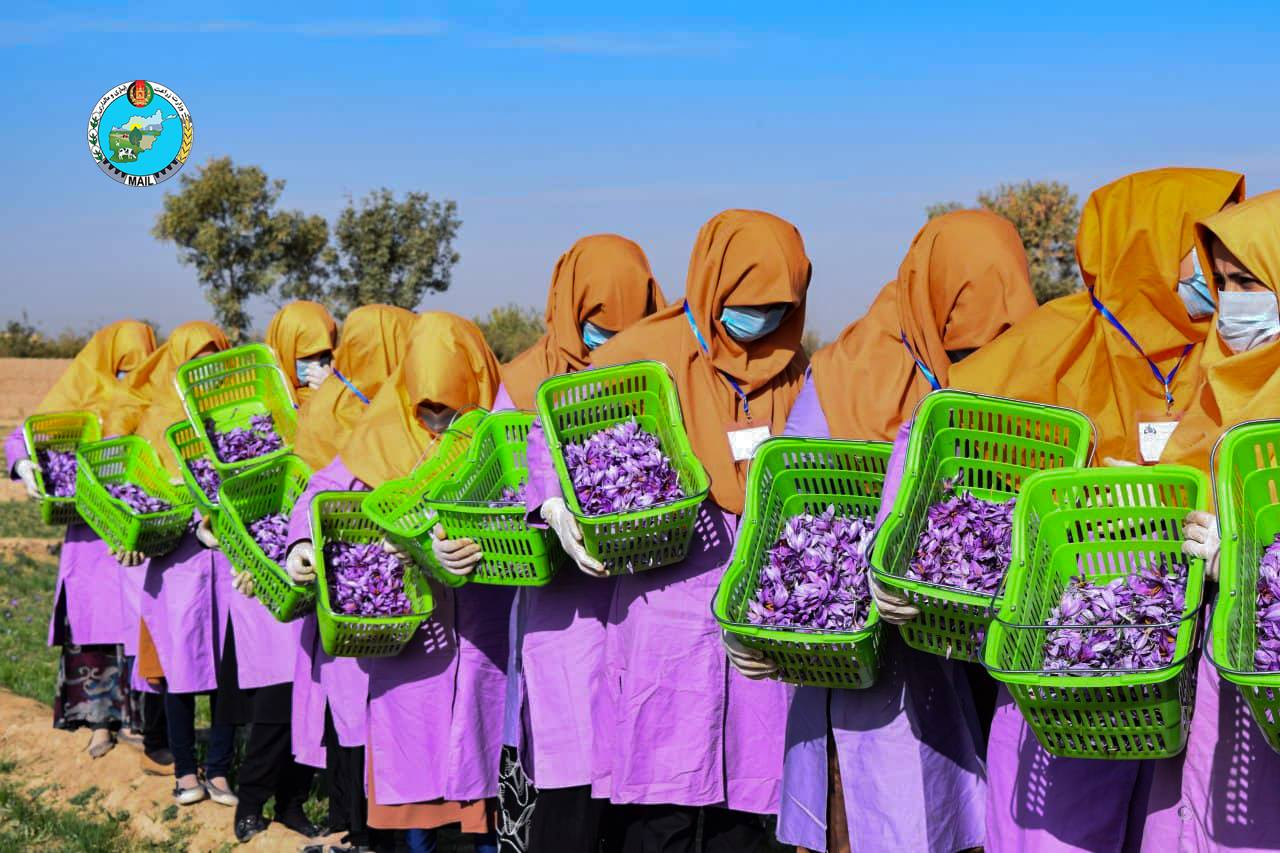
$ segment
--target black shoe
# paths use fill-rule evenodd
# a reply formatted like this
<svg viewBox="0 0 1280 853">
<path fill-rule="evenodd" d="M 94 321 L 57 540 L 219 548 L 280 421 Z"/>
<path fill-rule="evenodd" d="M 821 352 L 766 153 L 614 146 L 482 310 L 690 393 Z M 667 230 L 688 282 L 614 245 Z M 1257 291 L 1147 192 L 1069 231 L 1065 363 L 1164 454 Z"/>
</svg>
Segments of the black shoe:
<svg viewBox="0 0 1280 853">
<path fill-rule="evenodd" d="M 300 811 L 277 816 L 276 821 L 293 831 L 306 838 L 315 838 L 329 834 L 328 827 L 315 825 Z"/>
<path fill-rule="evenodd" d="M 245 843 L 268 828 L 269 824 L 261 815 L 252 814 L 236 819 L 234 827 L 234 833 L 237 840 L 241 843 Z"/>
</svg>

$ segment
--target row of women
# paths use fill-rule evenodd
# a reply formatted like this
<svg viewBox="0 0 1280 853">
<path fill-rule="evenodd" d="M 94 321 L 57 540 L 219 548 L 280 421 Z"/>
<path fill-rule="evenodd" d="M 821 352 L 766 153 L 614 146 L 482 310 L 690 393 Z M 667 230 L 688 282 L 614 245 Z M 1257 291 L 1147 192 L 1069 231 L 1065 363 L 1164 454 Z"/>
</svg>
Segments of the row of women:
<svg viewBox="0 0 1280 853">
<path fill-rule="evenodd" d="M 727 210 L 698 232 L 682 298 L 667 301 L 638 245 L 614 234 L 583 237 L 561 256 L 553 271 L 543 338 L 509 364 L 500 367 L 475 324 L 451 314 L 369 306 L 351 312 L 335 341 L 333 321 L 316 305 L 294 302 L 276 316 L 268 340 L 295 376 L 300 407 L 296 450 L 316 473 L 292 513 L 286 569 L 300 583 L 315 578 L 308 510 L 316 492 L 371 488 L 412 471 L 456 414 L 470 407 L 532 409 L 537 386 L 550 375 L 644 359 L 661 360 L 673 374 L 692 446 L 712 478 L 687 558 L 675 566 L 606 579 L 582 544 L 537 424 L 529 437 L 528 519 L 555 532 L 578 570 L 561 571 L 547 587 L 512 589 L 472 584 L 437 590 L 434 616 L 395 658 L 330 658 L 319 645 L 314 617 L 278 624 L 252 598 L 252 579 L 234 574 L 206 523 L 175 552 L 134 567 L 138 555 L 112 554 L 82 525 L 67 530 L 50 639 L 64 648 L 58 724 L 112 728 L 128 717 L 77 691 L 136 654 L 130 686 L 163 695 L 179 799 L 234 798 L 226 782 L 233 725 L 252 723 L 239 778 L 238 837 L 263 828 L 262 805 L 274 795 L 277 819 L 311 835 L 300 808 L 314 767 L 327 771 L 330 829 L 343 831 L 348 849 L 433 849 L 435 829 L 456 824 L 482 850 L 655 853 L 762 850 L 772 830 L 782 843 L 816 851 L 1252 850 L 1280 848 L 1280 761 L 1253 728 L 1238 696 L 1202 661 L 1188 749 L 1177 759 L 1141 762 L 1055 758 L 1039 746 L 1010 700 L 982 671 L 909 649 L 887 628 L 880 681 L 864 691 L 793 687 L 772 678 L 772 662 L 722 636 L 708 606 L 735 545 L 750 460 L 730 434 L 762 425 L 775 434 L 896 441 L 893 469 L 899 471 L 913 409 L 933 388 L 950 387 L 1079 409 L 1097 426 L 1097 464 L 1186 463 L 1207 470 L 1213 442 L 1234 423 L 1280 414 L 1280 191 L 1245 200 L 1242 174 L 1176 167 L 1130 175 L 1094 191 L 1083 212 L 1076 249 L 1085 289 L 1036 308 L 1023 246 L 1012 224 L 989 211 L 959 211 L 929 221 L 866 313 L 809 361 L 801 348 L 812 268 L 797 228 L 768 212 Z M 160 348 L 139 324 L 119 323 L 96 335 L 41 409 L 94 408 L 114 433 L 137 432 L 163 450 L 162 430 L 183 416 L 171 379 L 181 362 L 227 344 L 208 323 L 184 324 Z M 192 699 L 212 693 L 216 711 L 201 783 L 192 744 Z M 466 576 L 483 555 L 437 527 L 433 550 L 447 571 Z M 1188 522 L 1186 549 L 1216 563 L 1216 522 L 1200 515 Z M 908 601 L 872 586 L 883 619 L 900 624 L 918 615 Z M 9 444 L 13 476 L 30 474 L 20 444 Z"/>
</svg>

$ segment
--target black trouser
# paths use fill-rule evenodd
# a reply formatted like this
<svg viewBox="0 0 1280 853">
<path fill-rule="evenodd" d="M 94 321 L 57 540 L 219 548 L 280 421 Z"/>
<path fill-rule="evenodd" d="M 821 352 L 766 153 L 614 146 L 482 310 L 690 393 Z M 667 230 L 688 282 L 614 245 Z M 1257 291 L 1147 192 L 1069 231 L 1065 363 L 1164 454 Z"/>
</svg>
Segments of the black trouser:
<svg viewBox="0 0 1280 853">
<path fill-rule="evenodd" d="M 195 708 L 196 694 L 176 694 L 166 690 L 164 697 L 170 747 L 175 757 L 175 778 L 195 774 L 197 770 L 195 743 Z M 205 763 L 206 778 L 225 777 L 230 770 L 234 747 L 234 726 L 215 724 L 210 725 L 209 736 L 209 745 Z M 216 717 L 216 697 L 210 697 L 211 705 Z"/>
<path fill-rule="evenodd" d="M 253 722 L 250 727 L 243 761 L 239 770 L 237 792 L 239 802 L 236 812 L 237 819 L 251 815 L 260 815 L 267 800 L 275 796 L 275 811 L 277 818 L 297 817 L 303 814 L 302 808 L 309 794 L 314 770 L 294 761 L 291 751 L 291 732 L 289 723 Z M 290 690 L 291 685 L 279 685 Z"/>
<path fill-rule="evenodd" d="M 367 799 L 365 793 L 365 752 L 363 747 L 344 747 L 340 745 L 330 711 L 326 707 L 325 730 L 326 766 L 329 788 L 329 829 L 346 833 L 346 843 L 381 850 L 393 850 L 395 846 L 395 831 L 370 828 L 367 824 Z"/>
<path fill-rule="evenodd" d="M 153 693 L 142 693 L 143 719 L 143 736 L 144 748 L 146 752 L 153 752 L 169 748 L 167 725 L 167 718 L 164 712 L 165 703 L 162 695 Z"/>
<path fill-rule="evenodd" d="M 700 812 L 702 816 L 702 838 L 701 853 L 755 853 L 763 848 L 767 838 L 762 817 L 757 815 L 720 808 L 632 805 L 612 807 L 611 820 L 617 827 L 621 853 L 695 853 Z"/>
<path fill-rule="evenodd" d="M 608 801 L 592 798 L 590 785 L 555 789 L 538 789 L 529 831 L 528 853 L 598 853 Z"/>
</svg>

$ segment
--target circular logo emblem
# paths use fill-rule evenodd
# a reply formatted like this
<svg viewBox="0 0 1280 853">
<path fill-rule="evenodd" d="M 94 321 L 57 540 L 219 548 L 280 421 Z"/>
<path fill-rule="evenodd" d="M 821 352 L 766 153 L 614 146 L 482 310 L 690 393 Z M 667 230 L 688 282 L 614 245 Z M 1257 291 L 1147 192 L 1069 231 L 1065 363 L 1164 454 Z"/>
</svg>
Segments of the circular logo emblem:
<svg viewBox="0 0 1280 853">
<path fill-rule="evenodd" d="M 137 80 L 116 85 L 98 101 L 88 121 L 88 142 L 90 153 L 102 171 L 117 182 L 130 186 L 152 186 L 168 179 L 178 172 L 189 156 L 193 140 L 193 127 L 190 114 L 182 100 L 170 89 L 154 81 Z"/>
</svg>

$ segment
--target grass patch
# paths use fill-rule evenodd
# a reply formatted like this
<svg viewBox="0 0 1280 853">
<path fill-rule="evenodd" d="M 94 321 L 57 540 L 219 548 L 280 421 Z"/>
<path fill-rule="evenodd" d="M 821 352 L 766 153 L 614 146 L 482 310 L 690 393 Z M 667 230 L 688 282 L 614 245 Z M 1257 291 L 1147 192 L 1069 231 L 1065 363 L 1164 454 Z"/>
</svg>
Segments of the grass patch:
<svg viewBox="0 0 1280 853">
<path fill-rule="evenodd" d="M 52 558 L 33 558 L 25 554 L 17 553 L 0 559 L 0 685 L 19 695 L 46 703 L 51 702 L 57 672 L 57 650 L 46 646 L 49 615 L 57 576 L 57 562 Z"/>
<path fill-rule="evenodd" d="M 18 537 L 55 540 L 61 540 L 65 534 L 65 527 L 45 525 L 40 517 L 40 508 L 38 502 L 23 500 L 0 502 L 0 538 L 14 538 Z"/>
</svg>

